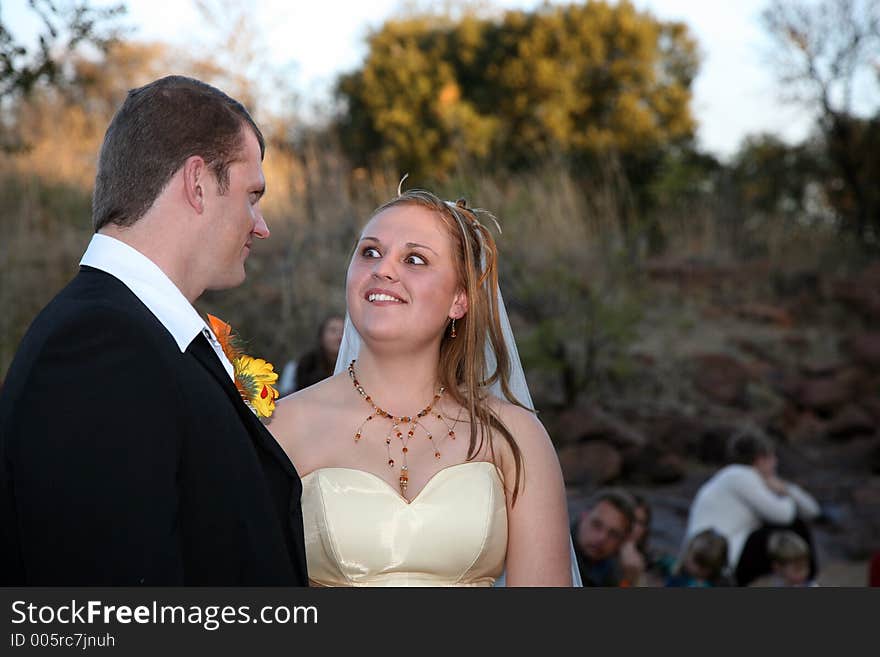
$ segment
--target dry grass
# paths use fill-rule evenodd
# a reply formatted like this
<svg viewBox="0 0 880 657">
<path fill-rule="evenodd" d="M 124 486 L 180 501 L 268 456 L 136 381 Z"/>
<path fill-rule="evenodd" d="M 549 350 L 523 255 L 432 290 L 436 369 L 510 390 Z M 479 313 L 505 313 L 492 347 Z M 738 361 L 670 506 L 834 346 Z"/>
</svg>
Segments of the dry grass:
<svg viewBox="0 0 880 657">
<path fill-rule="evenodd" d="M 501 280 L 528 366 L 545 370 L 548 391 L 564 365 L 573 368 L 581 384 L 611 379 L 627 370 L 624 347 L 636 338 L 637 326 L 653 302 L 644 275 L 647 253 L 645 241 L 624 214 L 618 185 L 576 177 L 561 167 L 548 166 L 532 173 L 507 176 L 472 173 L 434 185 L 409 179 L 409 186 L 430 186 L 446 198 L 466 197 L 471 205 L 491 210 L 500 219 Z M 205 295 L 198 307 L 225 318 L 251 339 L 253 349 L 280 364 L 310 348 L 318 322 L 328 313 L 344 311 L 344 274 L 356 234 L 374 207 L 394 195 L 399 177 L 397 172 L 353 170 L 335 147 L 317 142 L 304 144 L 294 152 L 277 140 L 270 145 L 265 165 L 268 189 L 264 210 L 273 233 L 271 239 L 258 245 L 250 259 L 248 280 L 241 288 Z M 3 204 L 0 262 L 0 373 L 5 372 L 21 337 L 38 310 L 74 275 L 79 258 L 90 236 L 89 197 L 94 164 L 83 145 L 61 159 L 79 162 L 52 170 L 37 150 L 0 163 L 0 200 Z M 709 198 L 657 214 L 667 247 L 662 257 L 673 261 L 729 263 L 757 257 L 777 270 L 836 269 L 852 261 L 833 230 L 751 218 L 733 227 L 719 207 L 725 200 Z M 95 142 L 96 136 L 87 130 L 82 143 Z"/>
</svg>

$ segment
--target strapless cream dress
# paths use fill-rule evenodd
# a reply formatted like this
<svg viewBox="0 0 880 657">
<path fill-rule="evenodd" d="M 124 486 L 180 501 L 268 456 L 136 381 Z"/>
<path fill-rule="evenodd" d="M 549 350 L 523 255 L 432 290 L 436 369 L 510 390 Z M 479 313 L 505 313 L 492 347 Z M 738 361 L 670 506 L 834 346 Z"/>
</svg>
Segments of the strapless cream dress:
<svg viewBox="0 0 880 657">
<path fill-rule="evenodd" d="M 495 466 L 489 462 L 473 461 L 441 469 L 409 503 L 383 479 L 365 471 L 348 468 L 320 468 L 302 477 L 302 503 L 308 571 L 313 586 L 376 586 L 397 587 L 420 586 L 492 586 L 503 571 L 507 544 L 507 515 L 503 485 Z"/>
</svg>

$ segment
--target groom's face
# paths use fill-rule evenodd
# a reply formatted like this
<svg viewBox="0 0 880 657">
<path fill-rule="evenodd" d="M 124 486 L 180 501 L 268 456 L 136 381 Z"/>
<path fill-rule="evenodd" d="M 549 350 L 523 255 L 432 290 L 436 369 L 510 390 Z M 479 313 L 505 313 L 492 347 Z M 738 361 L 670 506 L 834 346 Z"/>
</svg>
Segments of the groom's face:
<svg viewBox="0 0 880 657">
<path fill-rule="evenodd" d="M 214 179 L 205 198 L 211 212 L 207 228 L 204 247 L 207 260 L 207 289 L 219 289 L 233 287 L 242 283 L 245 278 L 245 261 L 249 255 L 254 238 L 263 239 L 270 235 L 259 205 L 265 186 L 259 143 L 250 128 L 243 128 L 245 135 L 242 153 L 229 167 L 229 186 L 222 194 Z"/>
</svg>

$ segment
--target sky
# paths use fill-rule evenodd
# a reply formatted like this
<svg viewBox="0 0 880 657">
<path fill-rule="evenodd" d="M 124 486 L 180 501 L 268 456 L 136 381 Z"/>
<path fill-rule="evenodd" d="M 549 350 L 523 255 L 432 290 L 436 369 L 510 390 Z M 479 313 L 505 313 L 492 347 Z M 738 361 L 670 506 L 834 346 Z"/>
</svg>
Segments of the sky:
<svg viewBox="0 0 880 657">
<path fill-rule="evenodd" d="M 768 131 L 790 141 L 800 140 L 810 131 L 811 119 L 803 108 L 782 102 L 767 57 L 770 45 L 758 19 L 768 0 L 633 0 L 637 8 L 649 11 L 659 19 L 685 21 L 698 41 L 703 63 L 693 86 L 694 98 L 692 108 L 699 124 L 698 139 L 701 147 L 724 159 L 735 153 L 745 135 Z M 326 98 L 336 74 L 356 68 L 366 53 L 365 38 L 370 28 L 377 28 L 402 7 L 401 0 L 252 0 L 252 20 L 265 39 L 261 44 L 277 69 L 288 71 L 301 98 L 306 100 Z M 200 31 L 200 14 L 191 0 L 128 0 L 126 24 L 136 28 L 131 36 L 148 40 L 163 40 L 184 46 Z M 36 22 L 26 9 L 27 0 L 3 0 L 0 9 L 4 21 L 17 36 L 35 31 Z M 537 0 L 492 0 L 485 3 L 498 8 L 534 9 L 541 3 Z M 92 0 L 95 5 L 108 4 L 109 0 Z M 445 5 L 457 6 L 455 0 L 446 0 Z"/>
</svg>

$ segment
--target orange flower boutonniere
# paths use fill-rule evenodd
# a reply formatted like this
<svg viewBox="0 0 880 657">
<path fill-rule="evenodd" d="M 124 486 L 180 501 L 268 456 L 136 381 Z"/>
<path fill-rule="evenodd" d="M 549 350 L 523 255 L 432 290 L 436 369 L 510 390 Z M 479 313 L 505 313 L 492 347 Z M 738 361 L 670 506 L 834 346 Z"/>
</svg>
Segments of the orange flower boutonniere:
<svg viewBox="0 0 880 657">
<path fill-rule="evenodd" d="M 279 398 L 279 393 L 273 386 L 278 378 L 272 364 L 260 358 L 254 358 L 243 353 L 238 336 L 232 331 L 231 326 L 209 313 L 208 318 L 212 329 L 225 354 L 233 365 L 236 386 L 245 404 L 260 418 L 269 418 L 275 410 L 275 400 Z"/>
</svg>

